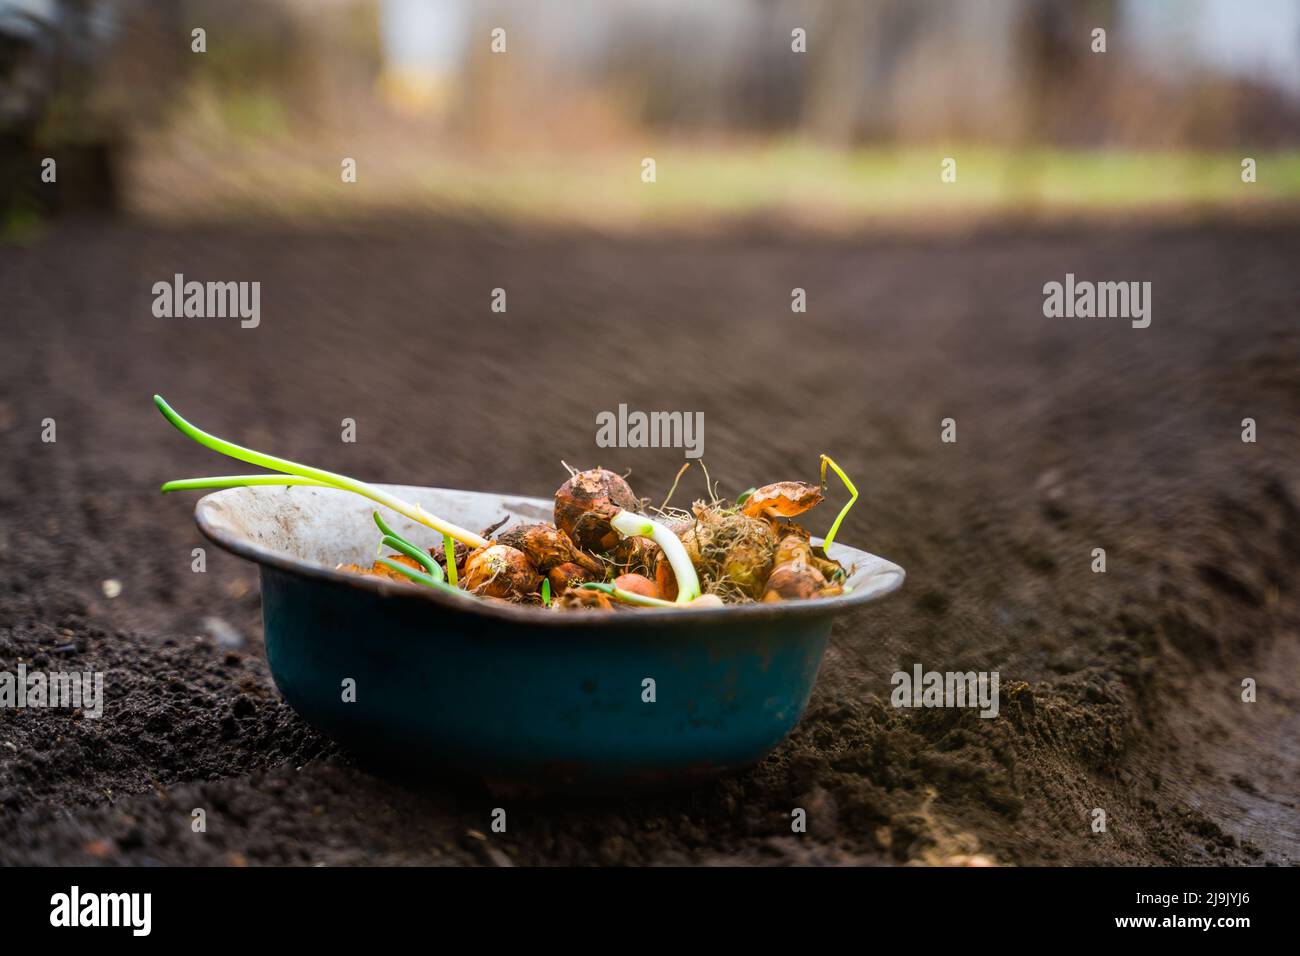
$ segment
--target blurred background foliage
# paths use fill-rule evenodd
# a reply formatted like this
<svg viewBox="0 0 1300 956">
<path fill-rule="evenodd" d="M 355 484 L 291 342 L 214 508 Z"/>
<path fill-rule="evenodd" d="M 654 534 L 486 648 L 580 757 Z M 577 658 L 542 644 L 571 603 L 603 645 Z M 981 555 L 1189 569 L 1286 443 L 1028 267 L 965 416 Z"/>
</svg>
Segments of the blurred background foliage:
<svg viewBox="0 0 1300 956">
<path fill-rule="evenodd" d="M 1300 2 L 1296 0 L 726 0 L 557 0 L 0 0 L 0 196 L 9 232 L 47 214 L 74 209 L 168 217 L 343 216 L 409 209 L 597 223 L 704 222 L 735 216 L 780 215 L 815 226 L 850 227 L 876 219 L 925 221 L 987 212 L 1176 210 L 1291 205 L 1300 194 Z M 59 160 L 59 189 L 40 188 L 40 159 Z M 1245 155 L 1260 161 L 1259 182 L 1243 191 L 1239 164 Z M 957 157 L 959 189 L 940 185 L 939 160 Z M 658 162 L 655 189 L 640 184 L 642 156 Z M 340 183 L 343 157 L 357 160 L 357 183 Z M 808 53 L 791 52 L 791 30 L 806 30 Z M 505 29 L 506 53 L 491 52 L 491 32 Z M 206 53 L 191 52 L 194 28 L 206 30 Z M 1091 52 L 1096 27 L 1107 30 L 1105 54 Z"/>
</svg>

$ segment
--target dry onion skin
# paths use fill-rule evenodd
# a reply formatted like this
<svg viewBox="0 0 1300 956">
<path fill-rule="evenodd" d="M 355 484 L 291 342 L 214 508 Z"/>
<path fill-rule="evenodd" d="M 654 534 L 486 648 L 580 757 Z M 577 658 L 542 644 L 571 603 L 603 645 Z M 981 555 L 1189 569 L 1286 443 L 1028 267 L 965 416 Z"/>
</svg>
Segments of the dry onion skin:
<svg viewBox="0 0 1300 956">
<path fill-rule="evenodd" d="M 662 557 L 662 550 L 650 539 L 638 536 L 632 536 L 623 539 L 610 553 L 609 562 L 620 573 L 637 573 L 649 577 L 654 577 L 656 573 L 656 565 Z"/>
<path fill-rule="evenodd" d="M 554 524 L 569 537 L 578 548 L 590 552 L 605 552 L 617 545 L 620 536 L 610 527 L 610 521 L 621 511 L 636 512 L 641 506 L 627 482 L 620 476 L 605 469 L 597 468 L 575 473 L 555 492 Z"/>
<path fill-rule="evenodd" d="M 820 596 L 828 583 L 820 571 L 810 566 L 801 564 L 789 564 L 776 567 L 767 581 L 763 595 L 763 602 L 774 602 L 790 600 L 804 600 Z"/>
<path fill-rule="evenodd" d="M 553 594 L 561 594 L 569 588 L 575 588 L 592 580 L 598 580 L 599 576 L 594 578 L 583 568 L 576 564 L 567 562 L 552 567 L 546 574 Z"/>
<path fill-rule="evenodd" d="M 656 583 L 645 576 L 637 573 L 626 573 L 616 578 L 613 583 L 616 588 L 623 591 L 651 598 L 664 599 Z"/>
<path fill-rule="evenodd" d="M 477 595 L 521 602 L 531 601 L 541 585 L 541 577 L 523 552 L 507 545 L 496 544 L 473 551 L 465 560 L 460 579 L 460 587 Z"/>
<path fill-rule="evenodd" d="M 767 579 L 775 563 L 774 550 L 777 544 L 777 533 L 771 521 L 697 502 L 694 507 L 695 521 L 683 535 L 683 542 L 711 592 L 727 598 L 756 600 L 762 595 Z"/>
<path fill-rule="evenodd" d="M 750 517 L 789 518 L 802 514 L 821 502 L 824 497 L 818 487 L 801 481 L 782 481 L 760 487 L 751 492 L 741 508 L 742 513 Z"/>
<path fill-rule="evenodd" d="M 615 607 L 608 595 L 602 591 L 590 590 L 579 588 L 570 588 L 564 592 L 552 603 L 552 607 L 559 611 L 588 610 L 611 610 Z"/>
<path fill-rule="evenodd" d="M 655 568 L 655 582 L 660 596 L 666 600 L 675 600 L 678 592 L 675 577 L 667 559 L 660 555 Z"/>
<path fill-rule="evenodd" d="M 413 585 L 415 583 L 409 578 L 376 561 L 373 565 L 367 568 L 354 563 L 344 563 L 336 565 L 335 570 L 387 579 Z M 405 555 L 397 554 L 390 554 L 389 560 L 406 566 L 418 571 L 423 570 L 419 563 Z"/>
<path fill-rule="evenodd" d="M 598 578 L 603 575 L 604 569 L 599 561 L 577 548 L 564 530 L 547 524 L 537 523 L 524 525 L 510 529 L 498 538 L 498 543 L 513 547 L 523 552 L 539 572 L 545 574 L 555 567 L 568 563 L 577 565 L 590 576 Z"/>
<path fill-rule="evenodd" d="M 795 528 L 781 539 L 776 548 L 775 564 L 763 591 L 762 600 L 767 603 L 790 600 L 803 600 L 842 593 L 842 586 L 828 579 L 822 568 L 826 567 L 837 572 L 842 571 L 838 563 L 817 557 L 812 550 L 806 530 Z"/>
<path fill-rule="evenodd" d="M 473 549 L 470 548 L 462 542 L 453 541 L 452 556 L 452 562 L 450 566 L 458 571 L 463 565 L 465 560 Z M 445 569 L 449 568 L 445 545 L 439 544 L 430 549 L 431 556 Z"/>
</svg>

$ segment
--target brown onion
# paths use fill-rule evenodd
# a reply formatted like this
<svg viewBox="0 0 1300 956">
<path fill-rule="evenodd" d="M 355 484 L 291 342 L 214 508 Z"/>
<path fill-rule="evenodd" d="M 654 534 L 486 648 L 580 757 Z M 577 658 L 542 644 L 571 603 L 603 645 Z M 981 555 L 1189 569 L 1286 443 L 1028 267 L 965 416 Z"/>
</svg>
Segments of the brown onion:
<svg viewBox="0 0 1300 956">
<path fill-rule="evenodd" d="M 661 553 L 655 565 L 655 582 L 660 595 L 665 600 L 675 601 L 678 594 L 678 589 L 675 575 L 668 560 Z"/>
<path fill-rule="evenodd" d="M 603 576 L 604 570 L 599 561 L 578 549 L 563 530 L 547 524 L 538 523 L 523 525 L 509 529 L 498 538 L 498 543 L 510 546 L 522 551 L 536 568 L 544 574 L 560 564 L 573 563 L 586 570 L 588 574 L 597 577 Z"/>
<path fill-rule="evenodd" d="M 610 598 L 602 591 L 582 588 L 570 588 L 564 592 L 552 603 L 555 608 L 563 610 L 609 610 L 613 608 L 613 604 Z"/>
<path fill-rule="evenodd" d="M 539 587 L 541 578 L 524 553 L 507 545 L 496 544 L 474 550 L 466 557 L 461 574 L 460 586 L 476 594 L 516 601 L 527 600 Z"/>
<path fill-rule="evenodd" d="M 620 510 L 637 511 L 640 505 L 626 481 L 618 475 L 603 469 L 598 468 L 576 473 L 555 492 L 555 524 L 581 549 L 588 551 L 607 551 L 618 543 L 619 535 L 611 529 L 609 522 Z"/>
<path fill-rule="evenodd" d="M 575 587 L 592 579 L 586 570 L 574 563 L 567 562 L 555 566 L 546 573 L 553 594 L 561 594 L 570 587 Z"/>
<path fill-rule="evenodd" d="M 662 555 L 662 550 L 651 539 L 639 536 L 629 536 L 619 542 L 611 552 L 611 559 L 614 565 L 623 572 L 644 574 L 648 577 L 655 574 L 656 563 Z"/>
<path fill-rule="evenodd" d="M 796 516 L 810 509 L 823 500 L 823 495 L 818 487 L 801 481 L 783 481 L 766 485 L 753 491 L 741 507 L 742 513 L 751 517 L 791 517 Z"/>
<path fill-rule="evenodd" d="M 816 568 L 796 562 L 776 567 L 768 578 L 762 599 L 765 602 L 813 598 L 818 596 L 827 585 L 825 577 Z"/>
<path fill-rule="evenodd" d="M 778 544 L 775 555 L 776 565 L 768 577 L 762 598 L 764 602 L 813 598 L 822 594 L 828 587 L 827 577 L 815 565 L 806 532 L 798 529 L 785 535 Z"/>
<path fill-rule="evenodd" d="M 647 597 L 663 599 L 660 590 L 654 581 L 640 574 L 634 573 L 628 573 L 620 576 L 614 580 L 614 586 L 621 590 Z"/>
</svg>

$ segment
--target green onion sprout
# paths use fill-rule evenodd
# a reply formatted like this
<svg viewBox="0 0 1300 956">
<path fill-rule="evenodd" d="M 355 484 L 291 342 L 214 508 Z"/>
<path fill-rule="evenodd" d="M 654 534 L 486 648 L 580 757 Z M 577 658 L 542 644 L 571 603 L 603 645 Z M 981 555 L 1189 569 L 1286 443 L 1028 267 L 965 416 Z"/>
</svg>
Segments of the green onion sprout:
<svg viewBox="0 0 1300 956">
<path fill-rule="evenodd" d="M 549 580 L 544 578 L 542 583 L 541 590 L 542 603 L 544 607 L 549 607 L 551 603 L 551 592 Z"/>
<path fill-rule="evenodd" d="M 203 431 L 179 415 L 161 396 L 155 395 L 154 400 L 161 413 L 171 424 L 188 437 L 205 447 L 241 461 L 291 476 L 289 480 L 277 479 L 273 476 L 234 476 L 226 478 L 190 479 L 164 484 L 162 488 L 164 492 L 200 487 L 225 487 L 255 484 L 318 484 L 350 491 L 368 498 L 422 524 L 475 548 L 484 547 L 490 543 L 482 536 L 444 520 L 426 511 L 419 505 L 406 502 L 374 486 L 339 474 L 289 461 L 240 446 Z"/>
<path fill-rule="evenodd" d="M 858 491 L 851 481 L 836 463 L 829 456 L 822 454 L 821 459 L 820 477 L 823 491 L 826 487 L 826 471 L 828 466 L 833 469 L 852 495 L 837 516 L 828 532 L 824 538 L 822 546 L 823 552 L 827 552 L 843 520 L 857 499 Z"/>
<path fill-rule="evenodd" d="M 458 585 L 458 575 L 455 551 L 455 539 L 449 534 L 444 533 L 444 557 L 446 564 L 446 577 L 449 584 L 454 587 Z"/>
<path fill-rule="evenodd" d="M 678 594 L 675 603 L 679 605 L 688 603 L 701 596 L 701 588 L 695 569 L 683 544 L 668 527 L 643 515 L 620 510 L 610 522 L 611 527 L 624 537 L 639 536 L 652 538 L 660 547 L 673 570 L 677 582 Z M 659 602 L 666 605 L 671 602 Z"/>
<path fill-rule="evenodd" d="M 322 487 L 333 487 L 326 482 L 300 476 L 273 474 L 255 474 L 257 475 L 223 476 L 174 480 L 165 483 L 161 489 L 163 493 L 178 491 L 211 488 L 275 485 L 302 485 Z"/>
<path fill-rule="evenodd" d="M 444 574 L 441 567 L 425 552 L 402 539 L 395 538 L 385 535 L 381 541 L 381 547 L 388 547 L 401 553 L 420 564 L 430 576 L 440 581 L 444 580 Z"/>
<path fill-rule="evenodd" d="M 677 607 L 681 602 L 673 602 L 628 591 L 619 588 L 611 583 L 590 582 L 580 585 L 583 589 L 599 591 L 604 593 L 623 603 L 649 607 Z"/>
<path fill-rule="evenodd" d="M 372 516 L 383 536 L 380 543 L 380 549 L 386 546 L 398 551 L 420 564 L 429 575 L 439 580 L 444 580 L 444 574 L 442 569 L 427 551 L 419 547 L 395 532 L 383 519 L 379 512 L 375 511 Z"/>
<path fill-rule="evenodd" d="M 472 597 L 469 593 L 448 584 L 444 581 L 399 562 L 386 558 L 379 558 L 377 563 L 381 564 L 388 568 L 405 576 L 416 582 L 438 590 L 453 593 L 466 598 Z"/>
</svg>

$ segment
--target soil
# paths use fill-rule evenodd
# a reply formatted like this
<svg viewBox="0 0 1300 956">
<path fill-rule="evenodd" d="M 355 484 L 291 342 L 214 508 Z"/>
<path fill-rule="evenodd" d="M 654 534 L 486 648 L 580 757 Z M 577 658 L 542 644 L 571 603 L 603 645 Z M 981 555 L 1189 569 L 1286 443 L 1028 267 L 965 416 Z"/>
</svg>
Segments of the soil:
<svg viewBox="0 0 1300 956">
<path fill-rule="evenodd" d="M 951 236 L 807 238 L 762 225 L 711 236 L 626 237 L 521 230 L 477 222 L 412 221 L 325 227 L 156 226 L 108 221 L 57 226 L 27 247 L 0 250 L 4 350 L 0 362 L 0 667 L 108 672 L 102 720 L 62 710 L 0 709 L 0 863 L 221 864 L 635 864 L 702 863 L 1295 864 L 1300 856 L 1300 603 L 1300 228 L 1283 224 L 992 228 Z M 159 497 L 163 479 L 223 472 L 228 466 L 167 428 L 149 401 L 155 391 L 216 434 L 370 479 L 547 495 L 566 477 L 560 461 L 628 470 L 637 493 L 659 499 L 681 464 L 680 451 L 596 449 L 595 413 L 618 408 L 704 411 L 706 464 L 725 494 L 774 479 L 814 479 L 819 452 L 833 453 L 863 492 L 840 537 L 906 566 L 905 589 L 838 622 L 809 710 L 792 737 L 752 770 L 680 794 L 509 802 L 507 834 L 490 832 L 495 795 L 474 783 L 400 779 L 368 767 L 307 726 L 278 696 L 264 660 L 256 569 L 204 542 L 192 522 L 192 496 Z M 1082 279 L 1152 281 L 1153 322 L 1044 318 L 1042 285 L 1070 272 Z M 261 281 L 261 321 L 154 318 L 151 286 L 180 272 L 190 279 Z M 891 707 L 892 673 L 924 669 L 1000 672 L 1001 714 Z M 703 472 L 691 468 L 678 495 L 703 493 Z M 808 313 L 791 315 L 791 288 L 807 289 Z M 357 443 L 340 442 L 341 419 L 356 419 Z M 808 833 L 791 832 L 793 808 L 808 811 Z M 496 287 L 508 290 L 508 312 L 489 311 Z M 940 441 L 940 421 L 956 419 L 957 442 Z M 192 832 L 192 809 L 206 810 L 207 832 Z M 195 547 L 206 547 L 206 573 L 191 570 Z M 1256 420 L 1257 442 L 1240 440 L 1245 417 Z M 56 420 L 56 442 L 41 441 L 44 418 Z M 1094 548 L 1105 548 L 1106 573 L 1093 572 Z M 1256 681 L 1257 701 L 1242 702 L 1244 679 Z"/>
</svg>

